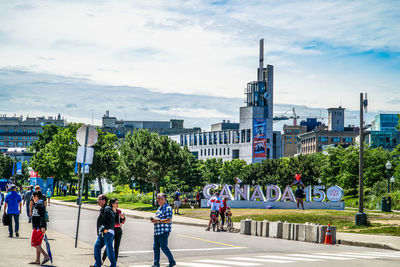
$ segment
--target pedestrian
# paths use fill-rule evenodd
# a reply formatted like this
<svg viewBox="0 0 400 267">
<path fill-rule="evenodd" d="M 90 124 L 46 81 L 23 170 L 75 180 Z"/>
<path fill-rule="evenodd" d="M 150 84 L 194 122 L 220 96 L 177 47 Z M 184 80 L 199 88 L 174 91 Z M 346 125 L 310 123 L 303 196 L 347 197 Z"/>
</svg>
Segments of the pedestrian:
<svg viewBox="0 0 400 267">
<path fill-rule="evenodd" d="M 46 197 L 48 201 L 48 205 L 50 206 L 50 204 L 51 196 L 52 196 L 50 188 L 48 188 L 46 193 Z"/>
<path fill-rule="evenodd" d="M 4 199 L 4 195 L 1 191 L 1 187 L 0 190 L 0 212 L 3 204 Z"/>
<path fill-rule="evenodd" d="M 9 237 L 12 238 L 13 236 L 12 217 L 14 218 L 15 228 L 15 233 L 16 237 L 19 237 L 19 216 L 21 213 L 22 208 L 21 197 L 16 191 L 16 187 L 15 185 L 11 185 L 10 189 L 11 191 L 6 195 L 5 200 L 4 213 L 7 213 L 10 217 L 10 224 L 8 225 L 9 231 Z"/>
<path fill-rule="evenodd" d="M 63 188 L 64 197 L 66 197 L 67 193 L 67 185 L 65 184 Z"/>
<path fill-rule="evenodd" d="M 224 197 L 222 200 L 222 202 L 223 206 L 219 208 L 219 211 L 221 219 L 221 231 L 225 231 L 223 227 L 225 223 L 225 214 L 227 207 L 227 205 L 228 197 Z"/>
<path fill-rule="evenodd" d="M 27 206 L 26 207 L 26 211 L 29 222 L 30 223 L 31 223 L 30 208 L 30 202 L 32 197 L 33 191 L 33 185 L 31 185 L 30 184 L 29 189 L 25 194 L 23 200 L 23 205 Z"/>
<path fill-rule="evenodd" d="M 304 209 L 303 198 L 305 197 L 305 193 L 303 189 L 302 190 L 302 185 L 300 184 L 299 183 L 298 187 L 295 192 L 295 196 L 297 204 L 297 209 L 299 209 L 299 204 L 301 204 L 303 211 Z"/>
<path fill-rule="evenodd" d="M 176 263 L 170 250 L 168 247 L 168 238 L 171 231 L 172 219 L 172 209 L 168 203 L 166 197 L 165 193 L 159 193 L 157 196 L 157 202 L 159 206 L 158 210 L 155 214 L 155 218 L 149 218 L 154 225 L 154 242 L 153 246 L 154 254 L 154 263 L 151 267 L 160 267 L 160 248 L 167 257 L 169 262 L 168 267 L 176 266 Z"/>
<path fill-rule="evenodd" d="M 114 198 L 110 198 L 109 206 L 113 209 L 115 215 L 115 219 L 114 232 L 115 232 L 114 239 L 114 248 L 116 263 L 118 260 L 118 256 L 122 235 L 122 226 L 125 222 L 126 217 L 125 216 L 119 208 L 118 210 L 118 199 Z M 107 257 L 107 250 L 105 250 L 103 254 L 103 259 L 102 257 L 103 263 Z"/>
<path fill-rule="evenodd" d="M 180 189 L 178 188 L 174 194 L 173 198 L 174 200 L 174 214 L 176 214 L 180 215 L 179 211 L 180 203 L 181 205 L 180 196 Z"/>
<path fill-rule="evenodd" d="M 29 216 L 32 216 L 33 205 L 34 205 L 33 197 L 31 197 L 29 205 Z M 42 193 L 41 195 L 41 199 L 43 200 L 45 208 L 47 208 L 47 200 L 46 196 Z M 41 193 L 41 187 L 38 185 L 36 185 L 35 188 L 35 192 L 39 192 L 40 191 Z"/>
<path fill-rule="evenodd" d="M 111 263 L 110 267 L 116 267 L 116 262 L 115 255 L 113 247 L 114 229 L 115 223 L 115 215 L 111 207 L 107 205 L 108 199 L 106 195 L 102 194 L 98 196 L 97 203 L 101 207 L 97 221 L 97 239 L 94 248 L 94 252 L 95 264 L 91 267 L 99 267 L 102 265 L 101 250 L 105 245 L 106 247 L 107 255 Z"/>
<path fill-rule="evenodd" d="M 36 248 L 36 260 L 28 264 L 35 264 L 40 265 L 40 255 L 43 254 L 44 258 L 41 264 L 43 265 L 49 261 L 50 259 L 49 255 L 45 252 L 41 246 L 43 238 L 45 234 L 47 227 L 45 216 L 46 209 L 42 197 L 41 191 L 37 191 L 32 193 L 32 197 L 34 203 L 32 215 L 32 228 L 33 228 L 31 240 L 31 246 Z"/>
</svg>

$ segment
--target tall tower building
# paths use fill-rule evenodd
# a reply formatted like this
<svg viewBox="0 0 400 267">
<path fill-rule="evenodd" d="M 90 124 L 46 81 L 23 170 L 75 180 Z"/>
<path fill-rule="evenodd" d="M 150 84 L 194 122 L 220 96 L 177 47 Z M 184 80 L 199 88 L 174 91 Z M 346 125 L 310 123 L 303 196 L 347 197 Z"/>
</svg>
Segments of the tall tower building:
<svg viewBox="0 0 400 267">
<path fill-rule="evenodd" d="M 259 66 L 257 72 L 257 81 L 249 82 L 245 90 L 246 96 L 246 106 L 240 108 L 240 128 L 242 132 L 245 129 L 251 129 L 251 132 L 245 133 L 252 135 L 246 138 L 252 142 L 252 146 L 248 146 L 248 151 L 244 151 L 244 154 L 252 158 L 247 160 L 253 163 L 260 162 L 264 159 L 268 159 L 273 158 L 273 133 L 273 66 L 268 64 L 266 68 L 264 68 L 264 40 L 261 38 L 260 44 Z"/>
</svg>

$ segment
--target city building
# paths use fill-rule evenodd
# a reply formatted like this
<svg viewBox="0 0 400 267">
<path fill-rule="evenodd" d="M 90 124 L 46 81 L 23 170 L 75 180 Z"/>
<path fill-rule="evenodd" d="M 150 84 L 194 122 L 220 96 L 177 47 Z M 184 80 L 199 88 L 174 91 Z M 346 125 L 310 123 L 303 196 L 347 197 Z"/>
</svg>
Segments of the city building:
<svg viewBox="0 0 400 267">
<path fill-rule="evenodd" d="M 371 130 L 367 132 L 363 140 L 372 146 L 373 148 L 380 147 L 390 151 L 394 149 L 398 145 L 400 144 L 400 131 L 396 127 L 399 123 L 399 119 L 398 114 L 379 114 L 375 116 L 375 120 L 371 124 Z"/>
<path fill-rule="evenodd" d="M 171 135 L 185 133 L 192 133 L 201 132 L 201 128 L 197 127 L 193 128 L 184 128 L 184 120 L 180 120 L 172 119 L 169 121 L 129 121 L 119 120 L 115 117 L 111 117 L 108 110 L 107 110 L 105 115 L 102 118 L 102 131 L 109 132 L 115 134 L 119 138 L 124 138 L 127 133 L 135 130 L 136 129 L 146 129 L 152 132 L 157 133 L 161 135 Z"/>
<path fill-rule="evenodd" d="M 322 124 L 312 131 L 301 134 L 298 136 L 300 140 L 298 144 L 298 153 L 303 154 L 310 154 L 322 151 L 329 147 L 334 147 L 339 146 L 346 147 L 352 145 L 356 142 L 356 138 L 359 134 L 359 128 L 352 126 L 344 127 L 345 123 L 344 108 L 340 107 L 338 108 L 332 108 L 328 109 L 328 127 L 326 130 L 326 126 Z"/>
<path fill-rule="evenodd" d="M 288 157 L 293 156 L 297 154 L 299 138 L 298 135 L 302 134 L 308 131 L 306 126 L 296 125 L 286 125 L 286 123 L 283 127 L 283 133 L 282 137 L 283 147 L 283 157 Z"/>
<path fill-rule="evenodd" d="M 16 116 L 10 117 L 3 115 L 0 118 L 0 150 L 4 151 L 9 148 L 24 148 L 29 147 L 32 143 L 38 139 L 38 133 L 41 132 L 43 126 L 48 125 L 66 126 L 66 120 L 59 114 L 55 117 L 38 117 L 34 118 L 26 117 L 24 121 L 23 116 L 17 117 Z"/>
<path fill-rule="evenodd" d="M 211 131 L 191 134 L 185 134 L 170 136 L 182 146 L 187 146 L 191 152 L 200 159 L 216 158 L 220 158 L 224 160 L 238 159 L 242 159 L 249 163 L 253 163 L 260 162 L 265 159 L 278 158 L 282 156 L 281 135 L 280 131 L 273 131 L 273 65 L 268 65 L 264 69 L 264 42 L 262 38 L 260 41 L 260 48 L 259 67 L 257 71 L 257 81 L 249 82 L 245 90 L 246 100 L 245 99 L 246 106 L 240 107 L 239 116 L 239 123 L 224 122 L 212 125 Z"/>
<path fill-rule="evenodd" d="M 310 132 L 314 130 L 321 125 L 321 122 L 317 121 L 317 118 L 307 118 L 304 122 L 304 120 L 300 122 L 300 126 L 305 126 L 306 128 L 306 132 Z"/>
</svg>

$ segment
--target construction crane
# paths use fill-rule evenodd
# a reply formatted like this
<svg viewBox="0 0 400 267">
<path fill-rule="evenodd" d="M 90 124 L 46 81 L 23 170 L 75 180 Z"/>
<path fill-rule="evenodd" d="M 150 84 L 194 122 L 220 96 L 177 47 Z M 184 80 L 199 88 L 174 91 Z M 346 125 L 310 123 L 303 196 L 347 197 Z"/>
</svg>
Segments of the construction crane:
<svg viewBox="0 0 400 267">
<path fill-rule="evenodd" d="M 320 113 L 320 115 L 312 115 L 312 114 L 305 116 L 298 116 L 296 112 L 294 107 L 292 107 L 292 108 L 286 111 L 279 116 L 277 116 L 273 117 L 273 121 L 274 123 L 278 121 L 285 120 L 293 119 L 293 125 L 296 126 L 297 126 L 297 120 L 299 119 L 316 118 L 321 120 L 325 120 L 327 118 L 322 117 Z M 357 117 L 355 116 L 345 116 L 346 119 L 357 119 Z M 291 110 L 292 114 L 291 116 L 286 116 L 285 114 L 289 112 L 290 112 Z"/>
</svg>

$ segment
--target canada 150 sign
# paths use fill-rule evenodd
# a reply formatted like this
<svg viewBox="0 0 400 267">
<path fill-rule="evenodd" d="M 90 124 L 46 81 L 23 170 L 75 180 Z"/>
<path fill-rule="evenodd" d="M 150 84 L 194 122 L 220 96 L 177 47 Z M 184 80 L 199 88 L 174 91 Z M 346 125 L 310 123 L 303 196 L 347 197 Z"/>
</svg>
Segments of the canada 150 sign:
<svg viewBox="0 0 400 267">
<path fill-rule="evenodd" d="M 265 195 L 260 185 L 253 186 L 253 191 L 250 195 L 250 185 L 244 185 L 240 186 L 236 184 L 234 187 L 234 193 L 230 190 L 230 185 L 222 185 L 220 192 L 220 198 L 226 197 L 230 200 L 261 201 L 275 202 L 278 201 L 283 202 L 288 201 L 295 202 L 295 197 L 290 185 L 286 186 L 283 192 L 281 190 L 277 185 L 267 185 Z M 331 202 L 339 202 L 344 196 L 343 189 L 338 186 L 331 186 L 325 191 L 325 185 L 319 185 L 311 186 L 311 185 L 304 188 L 306 202 L 323 202 L 327 198 Z M 210 199 L 211 195 L 210 190 L 216 191 L 220 186 L 216 184 L 208 184 L 203 188 L 203 193 L 206 199 Z"/>
</svg>

